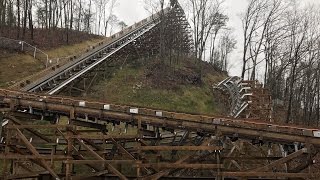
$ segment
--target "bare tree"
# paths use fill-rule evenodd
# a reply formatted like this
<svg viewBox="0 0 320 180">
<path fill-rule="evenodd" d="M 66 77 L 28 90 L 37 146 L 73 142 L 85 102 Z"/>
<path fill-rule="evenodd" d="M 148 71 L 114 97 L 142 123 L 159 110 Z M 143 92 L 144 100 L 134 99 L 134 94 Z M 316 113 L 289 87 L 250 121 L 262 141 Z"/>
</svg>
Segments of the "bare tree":
<svg viewBox="0 0 320 180">
<path fill-rule="evenodd" d="M 272 98 L 284 101 L 283 105 L 286 112 L 284 118 L 286 123 L 302 123 L 308 125 L 312 123 L 319 123 L 320 108 L 319 63 L 320 57 L 319 53 L 320 35 L 319 31 L 320 13 L 315 7 L 301 8 L 298 2 L 274 0 L 270 1 L 257 0 L 249 3 L 246 13 L 243 19 L 244 34 L 245 40 L 244 44 L 243 69 L 242 76 L 248 72 L 248 78 L 256 79 L 256 72 L 259 63 L 265 62 L 265 67 L 261 66 L 259 71 L 264 72 L 264 76 L 265 86 L 271 88 Z"/>
<path fill-rule="evenodd" d="M 221 5 L 224 1 L 216 0 L 188 0 L 191 5 L 191 19 L 194 37 L 195 56 L 199 59 L 201 60 L 209 37 L 212 31 L 215 27 L 219 27 L 224 22 L 226 18 L 226 16 L 222 15 L 221 10 Z"/>
</svg>

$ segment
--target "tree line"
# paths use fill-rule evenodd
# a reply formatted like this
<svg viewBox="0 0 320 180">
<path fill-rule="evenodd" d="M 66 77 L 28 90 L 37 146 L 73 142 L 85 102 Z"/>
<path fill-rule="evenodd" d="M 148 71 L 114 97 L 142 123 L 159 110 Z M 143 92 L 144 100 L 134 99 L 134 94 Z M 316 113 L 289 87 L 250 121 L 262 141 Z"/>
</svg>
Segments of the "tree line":
<svg viewBox="0 0 320 180">
<path fill-rule="evenodd" d="M 70 30 L 84 31 L 90 33 L 106 36 L 113 32 L 113 31 L 116 26 L 125 27 L 126 25 L 122 20 L 121 22 L 113 12 L 117 2 L 117 0 L 0 0 L 0 29 L 11 28 L 17 28 L 16 39 L 24 39 L 26 36 L 26 31 L 30 30 L 31 39 L 34 39 L 34 29 L 37 28 L 51 30 L 59 28 L 64 29 L 67 36 Z"/>
<path fill-rule="evenodd" d="M 244 38 L 242 64 L 243 66 L 242 77 L 254 80 L 259 78 L 258 75 L 262 76 L 265 84 L 271 91 L 273 99 L 280 100 L 277 102 L 284 102 L 285 114 L 285 123 L 300 123 L 308 125 L 319 125 L 320 119 L 320 22 L 320 12 L 316 5 L 302 6 L 301 2 L 286 0 L 251 0 L 242 18 Z M 259 73 L 257 72 L 264 72 L 264 74 Z"/>
</svg>

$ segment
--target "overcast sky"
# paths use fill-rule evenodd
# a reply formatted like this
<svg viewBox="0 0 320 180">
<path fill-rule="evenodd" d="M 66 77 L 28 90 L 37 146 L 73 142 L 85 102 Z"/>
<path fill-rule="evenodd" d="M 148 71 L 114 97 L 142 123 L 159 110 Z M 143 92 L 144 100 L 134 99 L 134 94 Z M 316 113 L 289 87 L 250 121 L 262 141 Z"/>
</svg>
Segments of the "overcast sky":
<svg viewBox="0 0 320 180">
<path fill-rule="evenodd" d="M 226 0 L 224 4 L 223 9 L 224 13 L 228 15 L 229 19 L 228 26 L 234 30 L 234 35 L 237 40 L 237 48 L 232 54 L 230 58 L 230 75 L 239 76 L 241 73 L 241 68 L 242 66 L 241 61 L 243 36 L 241 20 L 240 19 L 240 14 L 244 12 L 247 5 L 247 0 Z M 145 10 L 144 0 L 118 0 L 118 3 L 115 9 L 115 13 L 119 18 L 121 20 L 125 22 L 130 25 L 143 19 L 149 16 L 149 12 Z M 320 4 L 320 0 L 302 0 L 300 1 L 308 4 L 311 3 L 316 3 Z M 182 3 L 187 0 L 178 0 Z M 296 0 L 299 1 L 301 0 Z"/>
</svg>

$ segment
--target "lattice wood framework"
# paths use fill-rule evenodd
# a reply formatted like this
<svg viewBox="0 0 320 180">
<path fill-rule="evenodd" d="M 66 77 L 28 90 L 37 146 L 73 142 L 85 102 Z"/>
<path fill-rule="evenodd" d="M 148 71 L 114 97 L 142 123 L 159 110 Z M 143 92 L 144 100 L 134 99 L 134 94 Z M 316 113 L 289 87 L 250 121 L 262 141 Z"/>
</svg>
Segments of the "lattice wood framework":
<svg viewBox="0 0 320 180">
<path fill-rule="evenodd" d="M 252 95 L 244 96 L 244 101 L 249 102 L 250 102 L 248 108 L 238 117 L 247 118 L 255 118 L 259 119 L 272 121 L 272 102 L 271 95 L 269 90 L 263 87 L 263 84 L 259 83 L 259 81 L 255 80 L 257 81 L 242 81 L 241 84 L 243 84 L 244 93 L 248 93 Z M 249 89 L 244 89 L 247 88 Z"/>
<path fill-rule="evenodd" d="M 317 136 L 319 129 L 311 129 L 232 119 L 185 114 L 148 109 L 79 100 L 61 97 L 44 96 L 5 90 L 0 90 L 1 107 L 4 128 L 2 132 L 0 160 L 3 165 L 2 177 L 8 179 L 34 177 L 53 177 L 57 179 L 84 179 L 102 177 L 106 178 L 125 179 L 135 178 L 142 179 L 165 179 L 200 178 L 217 179 L 228 178 L 232 179 L 243 178 L 260 178 L 264 179 L 277 178 L 317 178 L 317 172 L 312 169 L 316 167 L 318 147 L 320 147 L 320 140 Z"/>
</svg>

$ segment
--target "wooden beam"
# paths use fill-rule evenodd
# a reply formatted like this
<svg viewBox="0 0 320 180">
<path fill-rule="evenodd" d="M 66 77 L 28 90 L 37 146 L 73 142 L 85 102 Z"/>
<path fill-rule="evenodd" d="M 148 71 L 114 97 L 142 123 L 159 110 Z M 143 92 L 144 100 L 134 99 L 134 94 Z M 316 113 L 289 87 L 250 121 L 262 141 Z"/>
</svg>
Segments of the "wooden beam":
<svg viewBox="0 0 320 180">
<path fill-rule="evenodd" d="M 54 140 L 47 137 L 44 137 L 46 136 L 30 128 L 26 128 L 26 130 L 30 132 L 41 139 L 45 141 L 50 143 L 54 142 Z M 9 115 L 9 119 L 17 126 L 21 126 L 22 124 L 17 118 L 10 116 Z"/>
<path fill-rule="evenodd" d="M 101 176 L 105 174 L 108 174 L 109 173 L 108 170 L 103 170 L 105 171 L 102 171 L 94 173 L 89 173 L 86 175 L 73 176 L 72 179 L 73 180 L 80 180 L 85 179 L 83 180 L 89 179 L 93 177 L 97 177 Z"/>
<path fill-rule="evenodd" d="M 10 175 L 5 178 L 5 179 L 9 180 L 14 179 L 30 179 L 39 177 L 39 174 L 35 173 L 29 173 L 27 174 L 20 174 Z"/>
<path fill-rule="evenodd" d="M 92 140 L 122 140 L 131 139 L 129 140 L 134 139 L 132 140 L 137 139 L 137 136 L 136 135 L 74 135 L 70 136 L 70 138 L 75 139 Z"/>
<path fill-rule="evenodd" d="M 173 169 L 165 169 L 167 170 L 163 170 L 157 173 L 143 178 L 143 180 L 150 180 L 148 179 L 157 180 L 161 178 L 161 177 L 169 175 L 172 170 L 175 170 Z M 180 164 L 186 161 L 191 158 L 194 154 L 192 155 L 187 155 L 175 162 L 174 164 Z M 200 145 L 203 146 L 209 144 L 212 140 L 210 139 L 205 141 Z"/>
<path fill-rule="evenodd" d="M 316 177 L 316 174 L 308 173 L 288 173 L 270 172 L 223 172 L 220 174 L 224 177 L 250 177 L 267 178 L 281 178 L 279 177 L 286 178 L 309 178 Z"/>
<path fill-rule="evenodd" d="M 90 147 L 83 143 L 81 139 L 77 139 L 77 140 L 81 146 L 82 146 L 88 151 L 96 158 L 99 160 L 101 160 L 105 161 L 105 159 L 98 154 L 90 148 Z M 110 164 L 106 162 L 103 163 L 107 165 L 107 169 L 112 173 L 116 175 L 121 179 L 123 180 L 127 180 L 127 178 L 115 168 Z"/>
<path fill-rule="evenodd" d="M 137 161 L 131 160 L 68 160 L 64 161 L 64 163 L 71 164 L 92 164 L 107 163 L 117 164 L 121 164 L 128 163 L 133 164 Z"/>
<path fill-rule="evenodd" d="M 54 161 L 61 160 L 66 160 L 67 158 L 67 156 L 61 155 L 39 155 L 41 156 L 33 155 L 25 155 L 9 154 L 0 154 L 0 159 L 6 159 L 19 160 L 23 160 L 40 159 L 49 160 L 53 159 Z"/>
<path fill-rule="evenodd" d="M 142 146 L 141 145 L 140 150 L 145 151 L 171 151 L 175 150 L 180 151 L 210 151 L 219 150 L 223 150 L 223 147 L 215 146 Z"/>
<path fill-rule="evenodd" d="M 58 125 L 8 125 L 7 128 L 10 129 L 17 129 L 15 128 L 22 129 L 49 129 L 64 128 L 71 128 L 74 126 L 70 125 L 60 125 L 56 124 Z"/>
<path fill-rule="evenodd" d="M 187 169 L 214 169 L 223 168 L 223 164 L 186 164 L 168 163 L 151 163 L 139 164 L 139 163 L 135 166 L 142 167 L 149 167 L 158 168 L 175 169 L 180 169 L 178 168 Z"/>
<path fill-rule="evenodd" d="M 252 172 L 261 172 L 268 171 L 269 169 L 278 165 L 280 165 L 289 161 L 302 155 L 309 152 L 306 150 L 308 149 L 304 148 L 300 150 L 291 154 L 286 157 L 280 159 L 271 163 L 270 164 L 263 167 L 262 167 L 252 170 Z"/>
<path fill-rule="evenodd" d="M 56 179 L 60 179 L 60 178 L 49 165 L 42 157 L 41 159 L 41 156 L 36 149 L 27 139 L 18 128 L 16 128 L 17 134 L 26 146 L 32 153 L 33 154 L 38 157 L 39 157 L 39 160 L 43 167 L 47 170 L 48 170 L 51 175 Z"/>
</svg>

